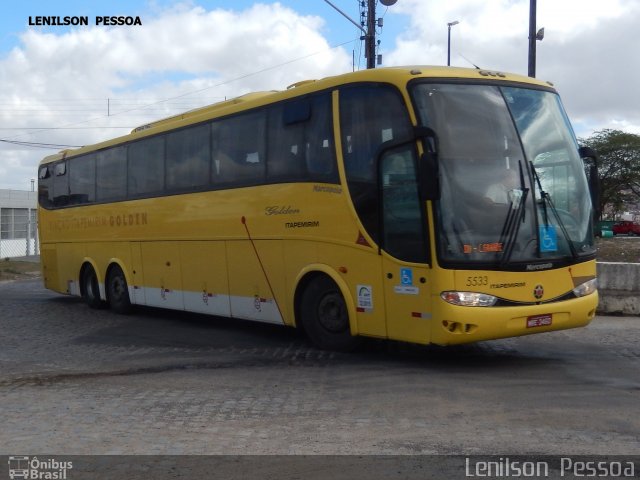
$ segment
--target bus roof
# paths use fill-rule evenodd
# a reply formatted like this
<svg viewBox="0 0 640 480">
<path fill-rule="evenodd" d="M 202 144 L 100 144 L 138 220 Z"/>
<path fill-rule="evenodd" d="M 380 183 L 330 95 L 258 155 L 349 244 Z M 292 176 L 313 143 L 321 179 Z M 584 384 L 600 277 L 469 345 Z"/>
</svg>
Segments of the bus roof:
<svg viewBox="0 0 640 480">
<path fill-rule="evenodd" d="M 40 163 L 50 163 L 66 157 L 86 153 L 190 124 L 230 114 L 253 107 L 257 107 L 277 101 L 283 100 L 319 90 L 333 88 L 340 85 L 351 83 L 372 81 L 396 84 L 404 83 L 413 78 L 430 78 L 507 81 L 547 87 L 552 87 L 552 83 L 520 75 L 490 70 L 452 67 L 415 65 L 417 66 L 388 67 L 356 71 L 316 80 L 304 80 L 291 85 L 282 91 L 269 91 L 248 93 L 244 95 L 168 117 L 136 127 L 127 135 L 74 149 L 67 149 L 46 157 Z"/>
</svg>

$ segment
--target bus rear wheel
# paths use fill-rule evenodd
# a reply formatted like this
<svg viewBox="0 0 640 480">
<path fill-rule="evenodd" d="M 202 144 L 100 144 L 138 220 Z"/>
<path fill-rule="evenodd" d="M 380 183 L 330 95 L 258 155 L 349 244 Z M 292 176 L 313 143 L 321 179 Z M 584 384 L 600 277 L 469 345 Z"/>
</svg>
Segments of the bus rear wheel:
<svg viewBox="0 0 640 480">
<path fill-rule="evenodd" d="M 114 265 L 110 270 L 107 280 L 107 291 L 110 308 L 115 312 L 119 314 L 127 314 L 131 309 L 131 305 L 127 282 L 122 270 L 118 265 Z"/>
<path fill-rule="evenodd" d="M 100 297 L 99 285 L 96 273 L 93 267 L 88 265 L 82 270 L 81 277 L 81 295 L 87 305 L 91 308 L 98 309 L 106 307 L 106 304 Z"/>
<path fill-rule="evenodd" d="M 339 288 L 331 278 L 323 275 L 313 280 L 305 289 L 301 298 L 301 323 L 306 334 L 315 345 L 322 349 L 340 351 L 353 351 L 361 342 L 360 338 L 351 335 L 348 309 L 343 296 Z"/>
</svg>

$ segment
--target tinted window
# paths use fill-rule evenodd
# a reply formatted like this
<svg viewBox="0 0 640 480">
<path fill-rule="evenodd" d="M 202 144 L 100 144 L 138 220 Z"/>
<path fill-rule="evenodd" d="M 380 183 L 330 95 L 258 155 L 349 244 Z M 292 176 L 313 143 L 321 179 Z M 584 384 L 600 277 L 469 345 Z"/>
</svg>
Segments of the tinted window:
<svg viewBox="0 0 640 480">
<path fill-rule="evenodd" d="M 358 85 L 341 89 L 340 94 L 340 113 L 343 156 L 349 189 L 352 200 L 362 223 L 373 239 L 378 241 L 378 202 L 376 162 L 375 154 L 382 143 L 390 140 L 407 139 L 411 136 L 411 126 L 405 106 L 401 96 L 393 87 L 382 85 Z"/>
<path fill-rule="evenodd" d="M 312 106 L 312 115 L 309 122 L 305 137 L 306 145 L 306 154 L 307 168 L 310 176 L 313 180 L 337 183 L 339 180 L 337 167 L 334 154 L 333 128 L 331 104 L 331 96 L 328 94 L 314 98 Z"/>
<path fill-rule="evenodd" d="M 48 193 L 53 205 L 57 207 L 69 205 L 69 177 L 66 173 L 66 162 L 62 161 L 53 165 L 54 174 L 53 177 L 53 192 Z"/>
<path fill-rule="evenodd" d="M 264 110 L 239 115 L 221 120 L 212 124 L 213 140 L 213 158 L 212 179 L 215 184 L 245 185 L 258 184 L 265 182 L 265 144 L 266 114 Z"/>
<path fill-rule="evenodd" d="M 329 93 L 309 98 L 304 98 L 273 107 L 269 113 L 269 150 L 267 170 L 269 181 L 313 181 L 338 182 L 338 174 L 335 160 L 331 111 L 331 99 Z"/>
<path fill-rule="evenodd" d="M 418 189 L 415 147 L 411 144 L 407 144 L 398 148 L 386 151 L 381 159 L 383 222 L 383 248 L 393 256 L 402 260 L 417 262 L 426 262 L 428 255 L 428 250 L 426 242 L 426 223 L 423 219 L 422 205 Z"/>
<path fill-rule="evenodd" d="M 52 172 L 50 164 L 40 167 L 39 171 L 38 180 L 38 198 L 39 202 L 43 207 L 48 208 L 52 206 L 53 185 L 53 181 L 51 173 Z"/>
<path fill-rule="evenodd" d="M 210 129 L 209 125 L 199 125 L 171 133 L 167 135 L 166 154 L 166 189 L 171 190 L 188 190 L 208 185 L 210 158 L 210 142 L 209 135 Z"/>
<path fill-rule="evenodd" d="M 164 165 L 164 136 L 158 137 L 147 138 L 129 145 L 128 156 L 128 195 L 131 197 L 144 196 L 151 193 L 160 193 L 164 187 L 165 170 Z"/>
<path fill-rule="evenodd" d="M 126 173 L 126 146 L 121 146 L 101 151 L 97 153 L 97 176 L 96 197 L 97 201 L 115 201 L 124 199 L 126 196 L 126 186 L 127 182 Z"/>
<path fill-rule="evenodd" d="M 299 112 L 298 106 L 301 102 L 297 101 L 271 108 L 269 112 L 269 144 L 267 172 L 269 181 L 292 181 L 301 180 L 306 177 L 306 149 L 304 137 L 305 131 L 305 121 L 287 122 L 287 117 L 293 117 L 293 113 Z M 308 105 L 309 101 L 305 99 L 304 103 Z"/>
<path fill-rule="evenodd" d="M 70 160 L 70 170 L 69 174 L 70 180 L 70 204 L 83 204 L 95 201 L 96 154 L 90 154 Z"/>
</svg>

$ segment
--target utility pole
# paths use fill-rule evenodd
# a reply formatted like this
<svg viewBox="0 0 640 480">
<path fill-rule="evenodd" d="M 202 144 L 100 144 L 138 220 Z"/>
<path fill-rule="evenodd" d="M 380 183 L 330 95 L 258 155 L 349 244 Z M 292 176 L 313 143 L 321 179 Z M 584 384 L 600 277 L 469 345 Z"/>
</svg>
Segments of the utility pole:
<svg viewBox="0 0 640 480">
<path fill-rule="evenodd" d="M 536 75 L 536 5 L 536 0 L 530 0 L 529 32 L 529 44 L 528 67 L 528 77 L 535 77 Z"/>
<path fill-rule="evenodd" d="M 367 25 L 365 37 L 365 54 L 367 61 L 367 69 L 374 69 L 376 61 L 376 42 L 375 38 L 376 34 L 375 27 L 376 29 L 375 6 L 375 0 L 367 0 Z"/>
<path fill-rule="evenodd" d="M 362 13 L 361 24 L 359 24 L 351 18 L 344 12 L 329 0 L 323 0 L 334 9 L 357 27 L 363 34 L 360 39 L 365 41 L 365 57 L 367 60 L 367 69 L 374 69 L 376 64 L 377 57 L 376 52 L 376 26 L 382 26 L 382 19 L 376 19 L 376 0 L 360 0 L 360 6 L 364 8 L 366 5 L 367 9 L 366 14 Z M 381 5 L 388 7 L 395 4 L 398 0 L 380 0 Z"/>
</svg>

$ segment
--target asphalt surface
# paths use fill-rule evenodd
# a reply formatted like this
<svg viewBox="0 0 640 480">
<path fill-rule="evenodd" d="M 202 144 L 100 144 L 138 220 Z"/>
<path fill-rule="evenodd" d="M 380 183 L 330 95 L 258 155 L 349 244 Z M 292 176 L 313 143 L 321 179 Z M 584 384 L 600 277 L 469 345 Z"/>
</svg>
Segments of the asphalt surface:
<svg viewBox="0 0 640 480">
<path fill-rule="evenodd" d="M 403 455 L 458 454 L 541 455 L 634 455 L 640 451 L 640 317 L 598 317 L 586 328 L 449 348 L 416 346 L 384 341 L 368 341 L 360 351 L 346 355 L 316 350 L 293 329 L 154 309 L 141 309 L 125 317 L 106 310 L 90 310 L 80 300 L 46 291 L 38 279 L 0 284 L 0 453 L 8 455 L 42 453 L 61 455 L 250 454 Z"/>
</svg>

